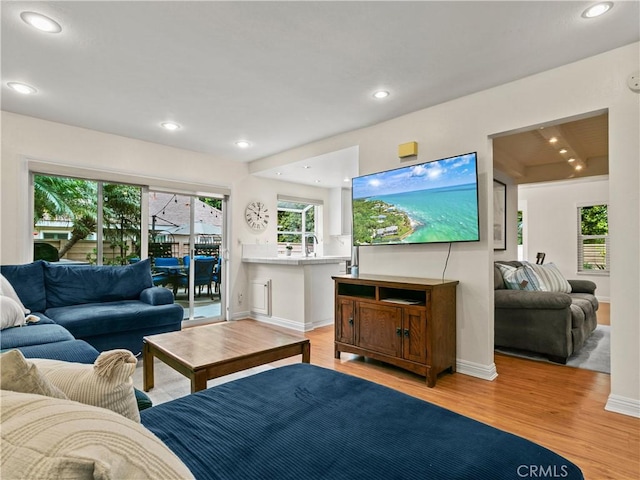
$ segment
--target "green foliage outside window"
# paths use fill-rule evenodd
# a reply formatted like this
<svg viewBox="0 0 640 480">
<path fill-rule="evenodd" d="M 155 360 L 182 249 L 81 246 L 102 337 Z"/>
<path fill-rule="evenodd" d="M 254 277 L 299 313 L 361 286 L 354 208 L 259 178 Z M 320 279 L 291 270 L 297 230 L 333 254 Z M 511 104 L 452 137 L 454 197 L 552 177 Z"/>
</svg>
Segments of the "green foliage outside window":
<svg viewBox="0 0 640 480">
<path fill-rule="evenodd" d="M 581 207 L 581 231 L 582 235 L 608 235 L 608 222 L 607 205 L 593 205 L 595 206 Z"/>
<path fill-rule="evenodd" d="M 523 212 L 519 210 L 517 213 L 517 245 L 523 245 Z"/>
<path fill-rule="evenodd" d="M 315 230 L 315 208 L 307 204 L 282 201 L 278 203 L 278 234 L 277 239 L 278 243 L 302 244 L 302 235 L 305 233 L 313 233 Z M 303 216 L 305 223 L 303 230 Z"/>
<path fill-rule="evenodd" d="M 97 229 L 98 182 L 81 179 L 41 175 L 34 175 L 34 226 L 43 220 L 67 221 L 71 226 L 71 235 L 59 250 L 59 257 L 63 258 L 75 244 L 85 239 Z M 126 264 L 129 257 L 140 255 L 141 188 L 136 186 L 104 183 L 103 188 L 103 238 L 112 250 L 112 256 L 103 263 Z M 95 262 L 95 255 L 90 254 L 88 260 Z"/>
<path fill-rule="evenodd" d="M 608 230 L 608 205 L 594 205 L 579 207 L 580 233 L 579 271 L 592 270 L 609 270 L 608 259 L 610 252 L 608 252 L 609 243 Z"/>
</svg>

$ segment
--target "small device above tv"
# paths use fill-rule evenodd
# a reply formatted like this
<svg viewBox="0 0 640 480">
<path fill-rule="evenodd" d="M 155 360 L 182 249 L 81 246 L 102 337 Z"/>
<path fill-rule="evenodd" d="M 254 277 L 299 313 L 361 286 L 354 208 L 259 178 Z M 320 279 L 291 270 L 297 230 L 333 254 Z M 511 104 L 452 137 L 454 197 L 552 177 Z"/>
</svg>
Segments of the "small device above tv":
<svg viewBox="0 0 640 480">
<path fill-rule="evenodd" d="M 357 246 L 366 245 L 381 245 L 468 242 L 479 241 L 477 153 L 473 152 L 457 156 L 352 178 L 353 244 Z"/>
</svg>

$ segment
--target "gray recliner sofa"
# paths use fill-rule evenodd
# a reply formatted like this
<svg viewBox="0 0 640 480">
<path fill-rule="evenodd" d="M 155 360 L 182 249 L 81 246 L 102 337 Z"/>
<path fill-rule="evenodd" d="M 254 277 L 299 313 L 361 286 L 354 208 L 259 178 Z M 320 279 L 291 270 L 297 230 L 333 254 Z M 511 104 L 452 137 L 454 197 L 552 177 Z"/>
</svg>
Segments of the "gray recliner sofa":
<svg viewBox="0 0 640 480">
<path fill-rule="evenodd" d="M 499 268 L 494 263 L 495 346 L 529 351 L 545 355 L 553 362 L 565 364 L 568 357 L 577 352 L 595 329 L 597 324 L 596 312 L 599 305 L 595 295 L 596 283 L 586 280 L 568 280 L 573 290 L 569 294 L 552 292 L 512 290 L 506 288 Z M 518 267 L 523 263 L 514 261 L 494 262 Z"/>
</svg>

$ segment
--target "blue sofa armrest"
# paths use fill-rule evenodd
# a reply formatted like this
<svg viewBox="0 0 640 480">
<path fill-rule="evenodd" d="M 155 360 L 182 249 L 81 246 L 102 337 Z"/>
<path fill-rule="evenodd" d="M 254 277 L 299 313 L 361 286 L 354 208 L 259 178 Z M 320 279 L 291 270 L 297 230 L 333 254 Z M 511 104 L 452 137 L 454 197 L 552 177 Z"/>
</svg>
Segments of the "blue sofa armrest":
<svg viewBox="0 0 640 480">
<path fill-rule="evenodd" d="M 168 289 L 160 287 L 151 287 L 143 290 L 140 295 L 139 300 L 150 305 L 165 305 L 174 303 L 174 297 L 172 291 Z"/>
</svg>

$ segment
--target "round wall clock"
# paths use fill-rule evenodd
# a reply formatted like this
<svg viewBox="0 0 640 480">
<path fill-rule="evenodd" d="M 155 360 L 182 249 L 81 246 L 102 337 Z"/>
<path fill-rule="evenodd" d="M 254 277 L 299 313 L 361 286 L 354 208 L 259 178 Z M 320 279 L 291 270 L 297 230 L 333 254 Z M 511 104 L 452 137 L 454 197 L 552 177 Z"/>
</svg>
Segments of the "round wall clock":
<svg viewBox="0 0 640 480">
<path fill-rule="evenodd" d="M 269 215 L 268 210 L 263 202 L 257 201 L 251 201 L 247 206 L 245 210 L 245 219 L 248 225 L 252 228 L 256 230 L 263 230 L 267 227 L 269 220 Z"/>
</svg>

